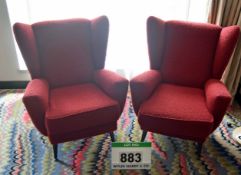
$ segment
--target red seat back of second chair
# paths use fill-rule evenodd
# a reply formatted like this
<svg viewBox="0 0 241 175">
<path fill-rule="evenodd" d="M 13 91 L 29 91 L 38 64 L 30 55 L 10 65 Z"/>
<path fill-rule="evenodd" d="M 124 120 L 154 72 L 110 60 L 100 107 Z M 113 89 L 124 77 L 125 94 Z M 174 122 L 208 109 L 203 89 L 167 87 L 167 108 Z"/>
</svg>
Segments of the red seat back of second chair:
<svg viewBox="0 0 241 175">
<path fill-rule="evenodd" d="M 227 32 L 235 32 L 238 30 L 231 30 L 237 26 L 222 28 L 216 25 L 192 22 L 176 21 L 163 21 L 155 17 L 149 17 L 147 24 L 148 40 L 149 54 L 151 69 L 160 70 L 163 82 L 192 87 L 203 88 L 205 83 L 208 79 L 215 78 L 220 79 L 235 45 L 236 37 L 230 37 L 234 35 L 225 36 Z M 230 48 L 225 47 L 225 53 L 219 54 L 222 47 L 230 44 Z"/>
</svg>

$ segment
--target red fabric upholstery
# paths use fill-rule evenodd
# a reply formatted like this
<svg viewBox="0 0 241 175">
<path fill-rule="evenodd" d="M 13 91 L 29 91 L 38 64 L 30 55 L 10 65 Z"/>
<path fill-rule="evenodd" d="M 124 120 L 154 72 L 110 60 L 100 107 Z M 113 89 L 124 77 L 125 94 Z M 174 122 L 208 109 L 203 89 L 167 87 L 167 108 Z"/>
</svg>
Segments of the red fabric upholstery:
<svg viewBox="0 0 241 175">
<path fill-rule="evenodd" d="M 210 79 L 210 80 L 206 82 L 205 87 L 206 103 L 208 108 L 210 112 L 215 118 L 214 122 L 214 126 L 213 130 L 217 128 L 219 124 L 222 120 L 225 113 L 229 105 L 232 98 L 230 94 L 225 86 L 221 81 L 214 79 Z"/>
<path fill-rule="evenodd" d="M 125 78 L 121 77 L 117 74 L 113 72 L 106 70 L 97 70 L 94 75 L 94 79 L 98 86 L 103 89 L 103 91 L 111 97 L 119 102 L 121 110 L 122 112 L 125 102 L 126 98 L 126 94 L 128 86 L 128 82 Z"/>
<path fill-rule="evenodd" d="M 75 140 L 81 138 L 85 138 L 98 135 L 103 133 L 107 133 L 107 132 L 116 130 L 117 128 L 116 121 L 111 123 L 104 125 L 100 125 L 93 128 L 87 128 L 83 130 L 82 131 L 80 127 L 78 131 L 76 131 L 63 133 L 55 135 L 51 135 L 53 134 L 51 132 L 49 137 L 51 142 L 51 143 L 55 144 L 63 142 L 63 139 L 65 142 Z"/>
<path fill-rule="evenodd" d="M 19 23 L 15 23 L 13 29 L 14 27 L 14 31 L 16 38 L 16 40 L 18 44 L 23 56 L 25 60 L 26 65 L 28 69 L 32 79 L 41 77 L 40 76 L 40 65 L 38 53 L 36 45 L 36 42 L 32 28 L 30 25 Z"/>
<path fill-rule="evenodd" d="M 46 124 L 49 136 L 51 141 L 51 136 L 60 135 L 66 133 L 76 132 L 90 128 L 92 128 L 110 123 L 116 122 L 120 114 L 120 108 L 118 102 L 114 100 L 109 97 L 97 87 L 93 84 L 83 84 L 79 85 L 57 88 L 51 90 L 50 99 L 50 106 L 46 114 Z"/>
<path fill-rule="evenodd" d="M 93 53 L 93 57 L 95 64 L 95 68 L 98 69 L 103 69 L 105 64 L 105 60 L 107 47 L 107 42 L 109 31 L 109 24 L 108 20 L 106 16 L 101 16 L 91 21 L 91 29 L 92 35 L 91 39 L 92 43 L 92 47 L 95 52 Z"/>
<path fill-rule="evenodd" d="M 43 134 L 49 137 L 51 143 L 55 144 L 67 141 L 88 137 L 107 132 L 111 132 L 115 130 L 117 126 L 117 121 L 123 108 L 127 92 L 128 84 L 128 80 L 110 71 L 104 70 L 106 52 L 109 28 L 109 23 L 106 16 L 102 16 L 92 20 L 82 19 L 75 19 L 51 21 L 40 22 L 30 25 L 18 23 L 14 25 L 14 33 L 24 59 L 33 78 L 37 78 L 30 82 L 23 97 L 23 101 L 28 112 L 36 128 Z"/>
<path fill-rule="evenodd" d="M 146 72 L 159 72 L 154 75 L 150 73 L 145 73 L 133 78 L 130 83 L 133 105 L 142 129 L 144 130 L 197 141 L 202 143 L 211 132 L 217 128 L 221 121 L 230 103 L 231 97 L 224 85 L 219 81 L 237 41 L 239 30 L 238 26 L 222 27 L 210 24 L 185 22 L 181 21 L 164 21 L 155 17 L 149 17 L 147 21 L 147 33 L 149 54 L 151 70 Z"/>
<path fill-rule="evenodd" d="M 165 26 L 165 22 L 157 18 L 153 17 L 149 17 L 147 21 L 147 31 L 148 35 L 147 36 L 148 41 L 148 45 L 150 64 L 150 68 L 160 70 L 161 65 L 162 63 L 164 48 Z"/>
<path fill-rule="evenodd" d="M 229 26 L 231 27 L 227 27 L 223 28 L 220 34 L 219 41 L 217 45 L 216 53 L 213 68 L 213 78 L 220 79 L 228 63 L 230 57 L 232 53 L 239 36 L 240 30 L 238 26 Z"/>
<path fill-rule="evenodd" d="M 165 23 L 166 28 L 165 37 L 165 52 L 163 58 L 163 62 L 161 70 L 163 77 L 163 81 L 187 86 L 198 87 L 202 88 L 204 84 L 210 77 L 212 73 L 211 71 L 212 69 L 216 46 L 218 41 L 219 35 L 221 28 L 214 25 L 208 24 L 190 23 L 174 21 L 170 21 Z"/>
<path fill-rule="evenodd" d="M 138 76 L 134 77 L 130 82 L 131 93 L 133 106 L 136 113 L 138 113 L 139 108 L 142 103 L 149 97 L 157 86 L 161 81 L 161 75 L 159 71 L 153 70 L 149 70 L 151 71 L 147 71 Z"/>
<path fill-rule="evenodd" d="M 47 135 L 47 131 L 45 125 L 45 114 L 49 105 L 49 86 L 46 80 L 42 79 L 32 79 L 34 80 L 30 81 L 27 87 L 23 97 L 23 102 L 27 110 L 27 111 L 30 115 L 34 125 L 42 134 Z"/>
<path fill-rule="evenodd" d="M 207 137 L 211 131 L 213 126 L 213 117 L 206 107 L 205 94 L 203 90 L 198 88 L 194 88 L 179 86 L 168 84 L 162 83 L 154 92 L 151 97 L 142 104 L 138 113 L 139 117 L 139 122 L 143 130 L 148 130 L 169 135 L 183 138 L 187 139 L 195 137 L 200 138 Z"/>
<path fill-rule="evenodd" d="M 49 22 L 43 22 L 37 23 L 32 25 L 33 30 L 35 35 L 39 53 L 41 69 L 43 75 L 47 80 L 50 83 L 51 87 L 58 87 L 67 85 L 71 85 L 81 83 L 90 82 L 92 77 L 93 67 L 93 61 L 91 57 L 91 44 L 90 40 L 91 34 L 90 29 L 90 21 L 83 19 L 75 19 L 77 20 L 72 20 Z M 55 65 L 58 63 L 58 66 Z M 55 67 L 55 69 L 52 68 Z"/>
</svg>

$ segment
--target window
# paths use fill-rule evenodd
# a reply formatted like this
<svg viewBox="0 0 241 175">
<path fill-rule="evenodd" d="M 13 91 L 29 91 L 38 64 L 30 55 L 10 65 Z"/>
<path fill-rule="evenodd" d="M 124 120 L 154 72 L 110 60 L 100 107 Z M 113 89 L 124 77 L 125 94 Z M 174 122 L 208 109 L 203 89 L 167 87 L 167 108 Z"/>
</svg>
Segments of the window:
<svg viewBox="0 0 241 175">
<path fill-rule="evenodd" d="M 128 76 L 126 77 L 132 76 L 149 68 L 146 35 L 146 19 L 150 16 L 156 16 L 162 19 L 167 20 L 175 19 L 178 20 L 184 20 L 206 22 L 207 18 L 208 5 L 210 0 L 50 0 L 52 1 L 46 0 L 7 0 L 11 23 L 19 22 L 32 23 L 39 21 L 47 20 L 73 18 L 88 18 L 90 19 L 102 15 L 108 16 L 110 23 L 110 28 L 107 52 L 106 65 L 107 68 L 115 71 L 120 71 Z M 24 69 L 24 63 L 19 53 L 19 61 L 20 69 Z"/>
</svg>

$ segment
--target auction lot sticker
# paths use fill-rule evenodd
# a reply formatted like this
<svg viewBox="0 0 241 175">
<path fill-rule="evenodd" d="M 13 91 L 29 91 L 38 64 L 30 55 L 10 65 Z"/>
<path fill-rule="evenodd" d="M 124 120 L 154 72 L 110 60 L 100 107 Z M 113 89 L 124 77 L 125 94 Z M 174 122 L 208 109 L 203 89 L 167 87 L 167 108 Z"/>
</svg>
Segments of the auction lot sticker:
<svg viewBox="0 0 241 175">
<path fill-rule="evenodd" d="M 112 169 L 150 169 L 151 167 L 151 142 L 112 142 L 112 151 L 111 155 L 112 159 L 111 158 L 112 164 Z"/>
</svg>

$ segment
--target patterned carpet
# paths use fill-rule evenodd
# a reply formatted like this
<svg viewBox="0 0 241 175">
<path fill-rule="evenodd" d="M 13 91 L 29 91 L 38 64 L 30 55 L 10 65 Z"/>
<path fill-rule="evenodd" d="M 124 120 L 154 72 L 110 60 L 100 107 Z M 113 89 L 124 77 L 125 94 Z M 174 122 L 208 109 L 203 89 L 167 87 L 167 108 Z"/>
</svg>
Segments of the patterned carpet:
<svg viewBox="0 0 241 175">
<path fill-rule="evenodd" d="M 152 166 L 151 170 L 110 170 L 110 138 L 107 134 L 99 135 L 94 137 L 61 144 L 59 150 L 59 158 L 65 162 L 54 162 L 53 156 L 52 147 L 47 138 L 41 135 L 34 127 L 31 121 L 27 115 L 21 100 L 23 94 L 23 90 L 0 90 L 0 174 L 6 175 L 11 174 L 26 174 L 47 175 L 51 174 L 62 175 L 80 174 L 84 175 L 93 174 L 102 174 L 106 175 L 111 174 L 115 175 L 126 174 L 130 175 L 147 174 L 204 174 L 219 175 L 228 174 L 236 175 L 241 174 L 241 146 L 231 138 L 231 131 L 236 127 L 241 125 L 241 121 L 239 121 L 230 115 L 226 115 L 224 120 L 219 127 L 205 142 L 201 159 L 196 152 L 196 144 L 191 141 L 186 141 L 161 135 L 149 133 L 147 136 L 147 140 L 152 142 Z M 117 141 L 140 141 L 141 131 L 131 106 L 130 97 L 128 97 L 124 111 L 118 123 L 118 129 L 116 133 Z"/>
</svg>

